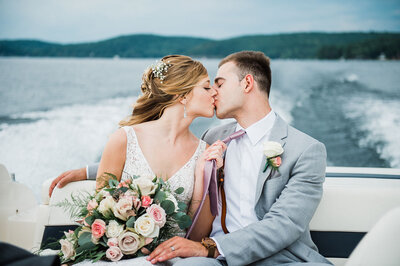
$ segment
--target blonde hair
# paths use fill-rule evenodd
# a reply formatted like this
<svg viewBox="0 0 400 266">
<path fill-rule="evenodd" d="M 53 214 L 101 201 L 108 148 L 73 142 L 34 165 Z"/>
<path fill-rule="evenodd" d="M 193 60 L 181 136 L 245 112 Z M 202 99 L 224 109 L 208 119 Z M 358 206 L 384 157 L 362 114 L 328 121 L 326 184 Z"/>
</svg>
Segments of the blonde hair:
<svg viewBox="0 0 400 266">
<path fill-rule="evenodd" d="M 169 65 L 168 69 L 164 73 L 163 81 L 155 75 L 151 67 L 147 68 L 143 75 L 141 87 L 142 94 L 137 100 L 135 104 L 131 115 L 127 119 L 120 122 L 119 126 L 128 126 L 159 119 L 166 108 L 176 103 L 179 98 L 184 97 L 191 92 L 194 87 L 200 80 L 208 75 L 206 68 L 199 62 L 187 56 L 179 55 L 169 55 L 162 58 L 161 61 Z"/>
</svg>

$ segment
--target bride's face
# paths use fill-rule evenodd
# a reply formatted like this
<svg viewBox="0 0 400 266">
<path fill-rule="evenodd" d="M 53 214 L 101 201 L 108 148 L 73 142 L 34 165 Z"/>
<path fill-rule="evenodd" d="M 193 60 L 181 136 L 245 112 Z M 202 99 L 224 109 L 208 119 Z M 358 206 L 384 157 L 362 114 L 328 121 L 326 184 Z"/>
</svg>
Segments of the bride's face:
<svg viewBox="0 0 400 266">
<path fill-rule="evenodd" d="M 215 105 L 214 104 L 214 97 L 216 93 L 215 89 L 211 87 L 210 80 L 208 76 L 207 76 L 198 83 L 196 85 L 187 97 L 187 102 L 186 107 L 188 116 L 197 117 L 201 116 L 202 117 L 212 117 L 214 114 Z"/>
</svg>

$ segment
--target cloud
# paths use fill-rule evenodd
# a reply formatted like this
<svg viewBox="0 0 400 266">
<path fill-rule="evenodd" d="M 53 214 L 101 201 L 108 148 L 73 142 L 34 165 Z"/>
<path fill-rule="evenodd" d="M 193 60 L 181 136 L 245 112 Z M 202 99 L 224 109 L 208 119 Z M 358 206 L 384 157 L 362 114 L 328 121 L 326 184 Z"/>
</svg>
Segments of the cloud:
<svg viewBox="0 0 400 266">
<path fill-rule="evenodd" d="M 400 9 L 400 4 L 395 1 L 366 0 L 362 1 L 350 0 L 344 1 L 324 0 L 326 1 L 312 0 L 295 1 L 291 0 L 270 1 L 254 0 L 243 1 L 237 0 L 226 0 L 216 1 L 208 0 L 196 1 L 170 0 L 84 0 L 0 0 L 0 39 L 32 38 L 65 43 L 91 41 L 95 41 L 126 34 L 143 33 L 151 33 L 167 35 L 184 35 L 206 37 L 219 39 L 243 35 L 306 31 L 348 31 L 359 30 L 364 31 L 377 30 L 400 31 L 397 13 Z M 388 17 L 389 12 L 394 15 Z"/>
</svg>

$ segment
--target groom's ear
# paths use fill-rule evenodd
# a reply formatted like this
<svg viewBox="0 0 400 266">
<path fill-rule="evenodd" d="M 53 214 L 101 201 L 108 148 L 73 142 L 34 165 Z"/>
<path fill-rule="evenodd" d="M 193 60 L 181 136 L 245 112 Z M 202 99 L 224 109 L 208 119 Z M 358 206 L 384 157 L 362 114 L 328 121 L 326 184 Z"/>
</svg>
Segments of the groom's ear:
<svg viewBox="0 0 400 266">
<path fill-rule="evenodd" d="M 249 93 L 254 87 L 254 79 L 253 75 L 249 74 L 247 74 L 243 79 L 243 80 L 245 83 L 244 91 L 245 93 Z"/>
</svg>

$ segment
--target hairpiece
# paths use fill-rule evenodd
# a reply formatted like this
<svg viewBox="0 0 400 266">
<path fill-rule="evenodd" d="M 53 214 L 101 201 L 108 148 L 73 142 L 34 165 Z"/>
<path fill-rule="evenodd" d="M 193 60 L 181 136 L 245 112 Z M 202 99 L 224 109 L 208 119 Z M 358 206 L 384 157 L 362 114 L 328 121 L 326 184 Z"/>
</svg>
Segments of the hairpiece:
<svg viewBox="0 0 400 266">
<path fill-rule="evenodd" d="M 167 72 L 169 67 L 171 66 L 170 61 L 166 61 L 168 62 L 166 63 L 162 61 L 156 61 L 156 64 L 152 65 L 152 72 L 154 76 L 155 77 L 160 79 L 162 84 L 162 82 L 166 76 L 165 76 Z"/>
</svg>

